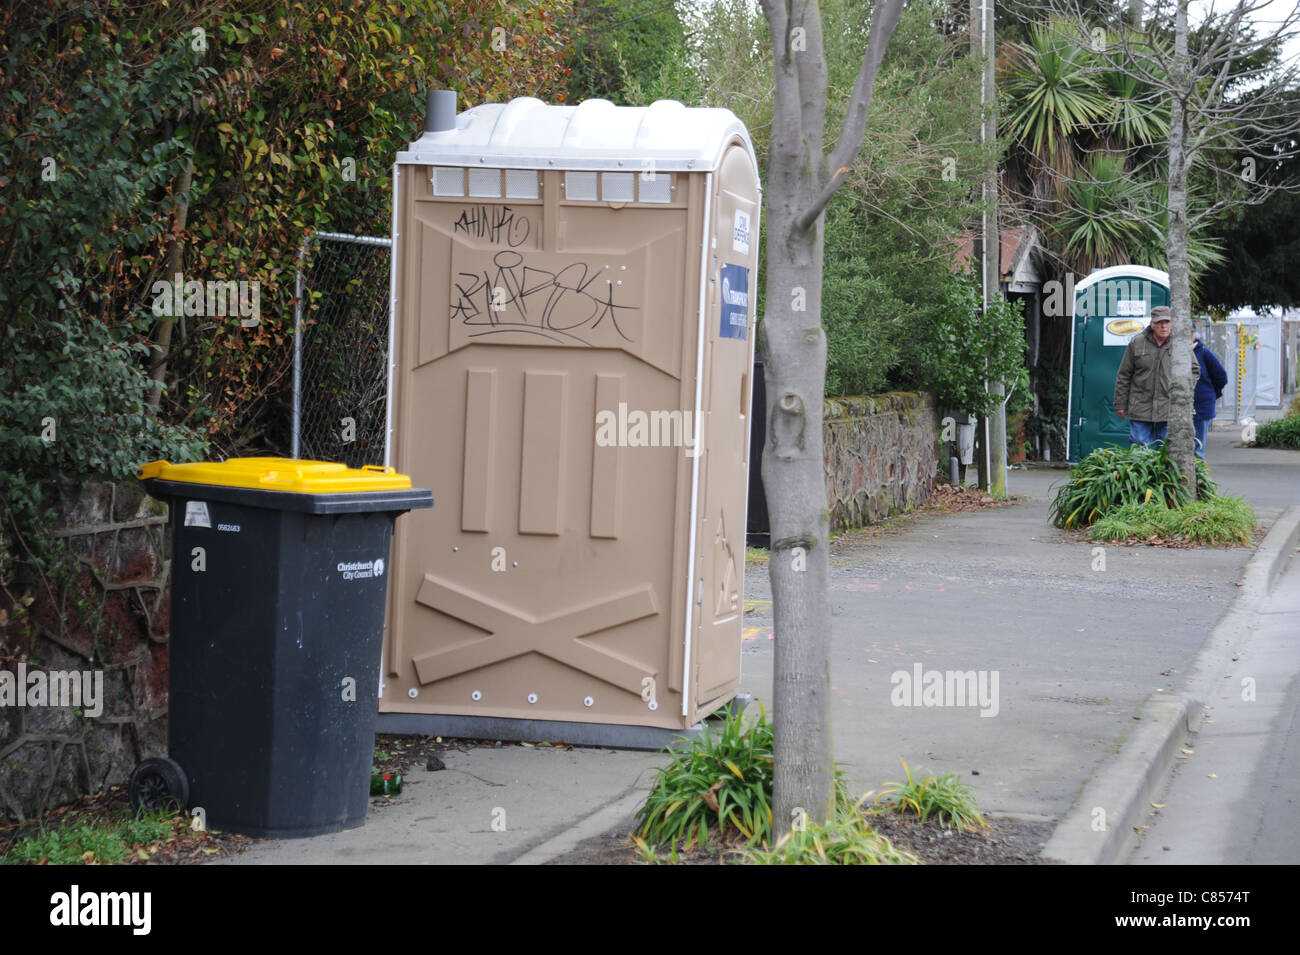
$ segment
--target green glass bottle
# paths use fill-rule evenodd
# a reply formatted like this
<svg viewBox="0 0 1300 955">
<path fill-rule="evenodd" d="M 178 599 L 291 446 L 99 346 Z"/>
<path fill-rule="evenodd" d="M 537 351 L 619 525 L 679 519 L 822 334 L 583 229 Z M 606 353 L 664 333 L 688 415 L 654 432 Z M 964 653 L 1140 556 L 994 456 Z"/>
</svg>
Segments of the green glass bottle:
<svg viewBox="0 0 1300 955">
<path fill-rule="evenodd" d="M 401 774 L 387 772 L 378 774 L 371 774 L 370 791 L 371 796 L 387 796 L 400 794 L 402 786 L 403 778 Z"/>
</svg>

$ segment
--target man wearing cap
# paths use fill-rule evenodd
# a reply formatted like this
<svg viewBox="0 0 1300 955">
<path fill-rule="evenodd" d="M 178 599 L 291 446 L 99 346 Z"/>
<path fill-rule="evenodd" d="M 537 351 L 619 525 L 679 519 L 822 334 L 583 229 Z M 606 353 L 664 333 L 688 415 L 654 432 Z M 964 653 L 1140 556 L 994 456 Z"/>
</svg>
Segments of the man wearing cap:
<svg viewBox="0 0 1300 955">
<path fill-rule="evenodd" d="M 1171 348 L 1171 308 L 1164 306 L 1152 308 L 1150 325 L 1129 340 L 1117 377 L 1114 395 L 1114 407 L 1117 414 L 1129 421 L 1131 443 L 1145 446 L 1164 441 L 1167 435 L 1169 407 Z M 1192 361 L 1193 387 L 1199 375 L 1199 363 Z"/>
</svg>

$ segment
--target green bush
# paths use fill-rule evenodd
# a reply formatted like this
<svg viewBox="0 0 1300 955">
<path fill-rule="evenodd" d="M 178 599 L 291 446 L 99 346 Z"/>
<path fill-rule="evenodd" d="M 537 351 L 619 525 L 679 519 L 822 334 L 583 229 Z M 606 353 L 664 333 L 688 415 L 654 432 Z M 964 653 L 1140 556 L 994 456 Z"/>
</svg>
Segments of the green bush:
<svg viewBox="0 0 1300 955">
<path fill-rule="evenodd" d="M 0 610 L 28 606 L 31 586 L 53 595 L 80 570 L 65 544 L 50 535 L 63 485 L 125 477 L 150 457 L 192 461 L 204 451 L 205 441 L 195 428 L 161 419 L 149 405 L 153 384 L 145 371 L 150 348 L 145 338 L 153 319 L 138 268 L 158 252 L 175 203 L 167 189 L 190 158 L 173 129 L 213 71 L 199 67 L 184 37 L 174 36 L 141 65 L 130 64 L 112 44 L 110 19 L 98 20 L 85 5 L 22 5 L 5 49 L 11 70 L 0 71 L 0 138 L 10 144 L 0 176 L 0 248 L 0 343 Z M 0 14 L 0 35 L 8 39 L 4 17 Z"/>
<path fill-rule="evenodd" d="M 985 389 L 986 381 L 1003 383 L 1006 395 L 1028 392 L 1029 383 L 1025 360 L 1024 322 L 1020 301 L 1009 302 L 998 295 L 993 298 L 986 313 L 981 313 L 980 281 L 971 271 L 928 290 L 934 305 L 934 314 L 925 319 L 919 316 L 910 324 L 901 355 L 916 387 L 932 392 L 942 407 L 986 416 L 996 408 L 999 399 Z"/>
<path fill-rule="evenodd" d="M 1169 507 L 1180 507 L 1190 500 L 1176 464 L 1168 455 L 1166 443 L 1161 443 L 1158 449 L 1136 445 L 1126 449 L 1110 447 L 1098 449 L 1087 456 L 1071 470 L 1069 480 L 1057 490 L 1049 511 L 1052 524 L 1068 530 L 1089 525 L 1111 510 L 1127 504 L 1159 500 Z M 1207 500 L 1216 496 L 1217 486 L 1210 481 L 1203 461 L 1197 460 L 1198 499 Z"/>
<path fill-rule="evenodd" d="M 720 835 L 737 832 L 751 845 L 769 840 L 772 826 L 773 728 L 760 707 L 759 719 L 745 728 L 742 713 L 732 712 L 716 730 L 706 723 L 703 733 L 682 750 L 666 749 L 671 758 L 669 765 L 657 772 L 655 785 L 638 813 L 637 835 L 651 846 L 675 845 L 681 839 L 686 849 L 709 842 L 712 829 Z"/>
<path fill-rule="evenodd" d="M 1131 502 L 1111 510 L 1093 524 L 1090 535 L 1095 540 L 1126 540 L 1132 538 L 1185 539 L 1194 543 L 1217 544 L 1250 544 L 1255 512 L 1245 500 L 1233 497 L 1217 497 L 1204 501 L 1189 502 L 1177 508 L 1168 508 L 1161 500 L 1154 499 L 1146 503 Z"/>
<path fill-rule="evenodd" d="M 1286 417 L 1258 426 L 1252 446 L 1265 447 L 1300 448 L 1300 417 Z"/>
</svg>

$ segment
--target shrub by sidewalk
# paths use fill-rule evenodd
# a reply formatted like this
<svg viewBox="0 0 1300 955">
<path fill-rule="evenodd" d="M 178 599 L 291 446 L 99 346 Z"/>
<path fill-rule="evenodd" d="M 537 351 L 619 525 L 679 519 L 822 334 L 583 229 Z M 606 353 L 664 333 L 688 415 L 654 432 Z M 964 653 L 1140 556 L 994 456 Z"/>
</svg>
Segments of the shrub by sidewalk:
<svg viewBox="0 0 1300 955">
<path fill-rule="evenodd" d="M 1249 545 L 1254 524 L 1254 511 L 1242 498 L 1222 498 L 1193 502 L 1178 508 L 1168 508 L 1159 500 L 1142 503 L 1130 503 L 1110 511 L 1094 523 L 1091 530 L 1093 540 L 1119 541 L 1138 539 L 1182 540 L 1198 544 L 1234 544 Z"/>
<path fill-rule="evenodd" d="M 1057 527 L 1069 530 L 1089 525 L 1112 510 L 1128 504 L 1147 503 L 1155 499 L 1172 508 L 1183 507 L 1190 499 L 1176 464 L 1168 455 L 1166 446 L 1163 442 L 1158 450 L 1136 445 L 1126 449 L 1108 447 L 1095 450 L 1071 469 L 1069 480 L 1058 489 L 1049 511 L 1052 523 Z M 1210 480 L 1203 461 L 1197 460 L 1197 499 L 1204 501 L 1217 497 L 1217 486 Z"/>
<path fill-rule="evenodd" d="M 1256 447 L 1272 447 L 1300 449 L 1300 416 L 1289 416 L 1266 423 L 1258 427 L 1255 434 L 1255 439 L 1250 445 Z"/>
<path fill-rule="evenodd" d="M 1166 443 L 1157 449 L 1133 446 L 1128 449 L 1102 448 L 1088 455 L 1071 470 L 1069 480 L 1058 489 L 1049 511 L 1053 525 L 1067 530 L 1089 527 L 1092 540 L 1117 541 L 1148 541 L 1211 545 L 1217 544 L 1250 545 L 1255 513 L 1242 498 L 1220 497 L 1202 461 L 1197 461 L 1198 500 L 1190 500 L 1176 464 L 1168 456 Z"/>
</svg>

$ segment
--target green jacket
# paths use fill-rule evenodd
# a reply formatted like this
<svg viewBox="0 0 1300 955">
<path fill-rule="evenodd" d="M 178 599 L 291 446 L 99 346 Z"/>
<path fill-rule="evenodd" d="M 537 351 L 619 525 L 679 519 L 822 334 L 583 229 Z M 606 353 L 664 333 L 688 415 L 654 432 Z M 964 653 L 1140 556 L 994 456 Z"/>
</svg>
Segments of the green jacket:
<svg viewBox="0 0 1300 955">
<path fill-rule="evenodd" d="M 1156 344 L 1152 329 L 1150 325 L 1129 341 L 1117 376 L 1114 395 L 1115 412 L 1126 411 L 1128 420 L 1167 422 L 1169 415 L 1170 370 L 1171 361 L 1172 337 L 1162 346 Z M 1191 365 L 1191 387 L 1194 393 L 1196 381 L 1199 376 L 1199 365 L 1194 356 Z"/>
</svg>

